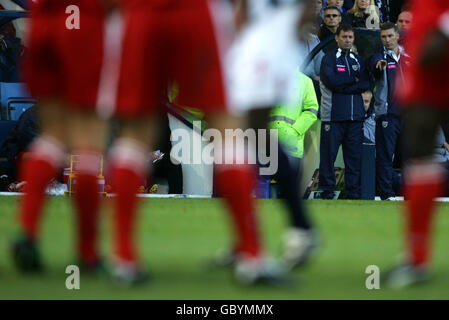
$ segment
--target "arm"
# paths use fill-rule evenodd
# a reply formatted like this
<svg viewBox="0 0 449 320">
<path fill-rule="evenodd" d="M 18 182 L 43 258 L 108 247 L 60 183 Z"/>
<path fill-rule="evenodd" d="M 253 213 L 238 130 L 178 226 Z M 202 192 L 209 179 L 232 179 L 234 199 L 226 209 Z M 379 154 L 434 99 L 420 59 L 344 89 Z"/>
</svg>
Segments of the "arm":
<svg viewBox="0 0 449 320">
<path fill-rule="evenodd" d="M 320 79 L 324 84 L 329 89 L 334 92 L 340 92 L 346 87 L 355 83 L 356 81 L 354 73 L 350 75 L 346 72 L 337 72 L 335 69 L 335 62 L 331 59 L 331 55 L 326 55 L 322 60 L 320 72 Z"/>
<path fill-rule="evenodd" d="M 313 62 L 315 75 L 314 80 L 319 81 L 320 79 L 320 68 L 324 55 L 325 55 L 323 51 L 321 50 L 315 57 L 312 62 Z"/>
<path fill-rule="evenodd" d="M 377 53 L 372 55 L 368 61 L 368 66 L 369 70 L 373 75 L 376 79 L 380 79 L 383 75 L 383 71 L 386 69 L 387 63 L 382 54 Z"/>
<path fill-rule="evenodd" d="M 346 87 L 342 90 L 341 89 L 341 93 L 348 94 L 360 94 L 371 89 L 371 83 L 368 71 L 363 60 L 359 59 L 360 66 L 360 70 L 359 74 L 360 78 L 359 81 L 351 85 Z"/>
<path fill-rule="evenodd" d="M 299 134 L 304 135 L 311 126 L 316 122 L 318 113 L 318 102 L 312 80 L 310 78 L 306 78 L 304 82 L 304 86 L 303 105 L 299 107 L 303 110 L 299 117 L 293 125 L 293 127 Z"/>
</svg>

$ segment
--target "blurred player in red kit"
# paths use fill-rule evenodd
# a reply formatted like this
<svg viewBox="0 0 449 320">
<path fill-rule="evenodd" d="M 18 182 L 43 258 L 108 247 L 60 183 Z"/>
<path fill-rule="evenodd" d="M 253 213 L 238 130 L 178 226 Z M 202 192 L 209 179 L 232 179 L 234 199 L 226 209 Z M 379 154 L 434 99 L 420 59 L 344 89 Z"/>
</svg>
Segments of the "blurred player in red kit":
<svg viewBox="0 0 449 320">
<path fill-rule="evenodd" d="M 137 190 L 148 169 L 146 158 L 148 151 L 154 140 L 156 114 L 161 106 L 160 98 L 167 95 L 169 86 L 175 82 L 180 91 L 176 101 L 181 105 L 195 106 L 206 113 L 209 125 L 223 133 L 225 129 L 241 128 L 240 124 L 227 113 L 226 106 L 226 96 L 215 25 L 210 8 L 220 4 L 220 1 L 196 0 L 153 0 L 128 0 L 125 9 L 126 33 L 123 45 L 124 50 L 122 58 L 121 79 L 116 113 L 121 117 L 121 136 L 115 141 L 109 156 L 110 176 L 116 188 L 116 214 L 120 223 L 116 224 L 120 231 L 119 260 L 123 267 L 116 270 L 118 274 L 126 274 L 137 282 L 143 273 L 132 238 L 138 206 Z M 236 278 L 247 285 L 261 282 L 277 284 L 286 280 L 284 270 L 264 257 L 255 214 L 254 202 L 252 195 L 254 184 L 254 168 L 234 157 L 232 163 L 215 165 L 215 179 L 218 192 L 225 198 L 231 213 L 233 225 L 236 233 L 236 241 L 235 246 L 238 258 L 235 266 Z M 235 151 L 223 144 L 222 153 L 224 160 L 226 155 Z"/>
<path fill-rule="evenodd" d="M 406 40 L 406 49 L 412 58 L 411 63 L 405 71 L 405 81 L 400 86 L 400 98 L 404 107 L 404 142 L 406 162 L 404 170 L 405 180 L 404 184 L 406 233 L 406 259 L 403 264 L 394 269 L 387 274 L 387 284 L 396 287 L 402 287 L 429 279 L 428 268 L 432 230 L 432 217 L 435 210 L 434 198 L 442 196 L 445 189 L 446 181 L 445 173 L 442 167 L 432 160 L 434 144 L 437 129 L 440 124 L 449 121 L 449 2 L 442 0 L 434 0 L 426 1 L 414 0 L 412 4 L 415 19 Z"/>
<path fill-rule="evenodd" d="M 121 1 L 122 11 L 115 10 L 116 1 L 76 1 L 82 18 L 80 28 L 67 28 L 67 10 L 73 1 L 57 0 L 42 0 L 33 3 L 30 31 L 30 51 L 25 62 L 25 77 L 33 94 L 40 99 L 40 115 L 42 123 L 42 134 L 35 142 L 22 168 L 22 179 L 27 181 L 24 198 L 20 208 L 20 219 L 23 235 L 14 245 L 14 259 L 19 268 L 26 271 L 34 271 L 42 268 L 37 248 L 39 222 L 44 204 L 46 184 L 54 177 L 64 161 L 66 146 L 80 156 L 77 184 L 76 201 L 79 219 L 78 250 L 81 264 L 94 269 L 99 261 L 96 243 L 99 198 L 95 174 L 104 142 L 104 123 L 96 114 L 105 116 L 118 115 L 122 121 L 121 137 L 115 141 L 109 156 L 109 170 L 116 192 L 115 232 L 116 236 L 114 274 L 118 280 L 131 284 L 146 280 L 146 274 L 140 266 L 134 239 L 134 231 L 138 201 L 136 194 L 147 169 L 147 155 L 153 129 L 152 118 L 170 83 L 176 82 L 180 88 L 179 103 L 193 105 L 209 112 L 211 125 L 222 130 L 239 126 L 227 115 L 224 87 L 214 29 L 207 0 L 181 1 L 145 1 L 133 0 Z M 264 259 L 258 233 L 252 196 L 253 184 L 253 169 L 247 165 L 224 164 L 216 167 L 219 190 L 228 200 L 237 234 L 236 249 L 239 255 L 236 271 L 237 278 L 245 283 L 268 282 L 284 279 L 284 272 Z"/>
<path fill-rule="evenodd" d="M 31 20 L 28 31 L 29 49 L 24 62 L 24 77 L 32 94 L 39 99 L 38 108 L 42 134 L 33 142 L 28 156 L 24 160 L 20 169 L 21 181 L 26 181 L 25 194 L 19 206 L 19 218 L 22 236 L 13 243 L 13 257 L 18 268 L 24 271 L 40 271 L 42 267 L 37 244 L 39 240 L 39 227 L 44 207 L 46 186 L 66 163 L 66 151 L 79 155 L 75 200 L 77 212 L 77 251 L 80 266 L 89 271 L 96 271 L 101 264 L 96 244 L 99 206 L 99 198 L 97 177 L 105 141 L 105 122 L 97 114 L 105 109 L 110 109 L 115 102 L 115 95 L 118 82 L 118 71 L 120 63 L 121 46 L 119 42 L 120 18 L 115 11 L 118 1 L 112 0 L 41 0 L 30 2 Z"/>
</svg>

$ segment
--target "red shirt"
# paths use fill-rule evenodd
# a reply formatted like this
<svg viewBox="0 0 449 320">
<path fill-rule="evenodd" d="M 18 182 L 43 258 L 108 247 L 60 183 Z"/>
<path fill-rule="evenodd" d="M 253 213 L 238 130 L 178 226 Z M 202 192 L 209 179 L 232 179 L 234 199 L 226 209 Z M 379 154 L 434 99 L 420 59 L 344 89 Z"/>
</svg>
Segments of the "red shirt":
<svg viewBox="0 0 449 320">
<path fill-rule="evenodd" d="M 125 1 L 134 1 L 132 0 L 32 0 L 31 3 L 31 12 L 47 12 L 47 13 L 56 11 L 61 12 L 65 12 L 66 8 L 70 6 L 75 5 L 79 7 L 81 15 L 84 13 L 91 14 L 97 14 L 102 13 L 104 7 L 115 3 L 119 4 Z"/>
<path fill-rule="evenodd" d="M 405 68 L 405 83 L 399 84 L 399 96 L 404 105 L 417 104 L 421 104 L 432 105 L 441 108 L 449 108 L 449 52 L 447 52 L 446 57 L 441 65 L 431 68 L 423 68 L 418 62 L 418 58 L 425 47 L 431 33 L 439 28 L 439 21 L 442 14 L 449 10 L 449 1 L 445 0 L 411 0 L 413 17 L 412 26 L 405 39 L 405 47 L 406 51 L 411 57 L 410 65 Z"/>
</svg>

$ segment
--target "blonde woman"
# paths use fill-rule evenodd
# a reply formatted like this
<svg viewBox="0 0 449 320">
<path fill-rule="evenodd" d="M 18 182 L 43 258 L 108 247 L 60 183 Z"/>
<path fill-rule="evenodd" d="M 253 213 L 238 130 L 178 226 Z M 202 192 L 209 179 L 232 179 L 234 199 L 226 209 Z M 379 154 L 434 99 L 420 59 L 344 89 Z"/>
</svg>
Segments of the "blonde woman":
<svg viewBox="0 0 449 320">
<path fill-rule="evenodd" d="M 379 12 L 378 7 L 374 4 L 374 0 L 356 0 L 352 9 L 349 10 L 348 13 L 351 23 L 354 28 L 379 29 L 379 23 L 380 21 L 378 12 Z"/>
</svg>

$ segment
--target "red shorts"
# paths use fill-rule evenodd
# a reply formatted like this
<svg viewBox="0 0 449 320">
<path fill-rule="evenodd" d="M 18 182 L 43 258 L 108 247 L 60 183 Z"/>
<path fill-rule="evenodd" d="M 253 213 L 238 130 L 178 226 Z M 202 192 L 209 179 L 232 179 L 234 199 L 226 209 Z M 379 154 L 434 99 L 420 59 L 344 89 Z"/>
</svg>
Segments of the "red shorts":
<svg viewBox="0 0 449 320">
<path fill-rule="evenodd" d="M 126 19 L 127 23 L 117 107 L 117 113 L 122 116 L 133 117 L 146 113 L 152 113 L 160 107 L 161 97 L 167 96 L 168 87 L 174 84 L 179 88 L 179 94 L 176 99 L 177 104 L 201 109 L 205 111 L 217 111 L 225 109 L 225 102 L 224 83 L 214 27 L 206 0 L 188 0 L 189 5 L 172 7 L 167 6 L 143 8 L 136 10 L 129 10 Z"/>
<path fill-rule="evenodd" d="M 59 99 L 68 105 L 83 109 L 92 109 L 96 107 L 100 95 L 99 90 L 104 64 L 103 54 L 105 26 L 106 21 L 102 11 L 97 2 L 90 0 L 76 2 L 80 9 L 80 29 L 68 29 L 66 23 L 71 13 L 66 13 L 66 7 L 55 1 L 56 5 L 51 6 L 52 1 L 46 1 L 42 2 L 43 9 L 39 4 L 33 8 L 29 28 L 29 49 L 24 60 L 24 77 L 32 95 L 41 99 L 46 98 Z"/>
</svg>

